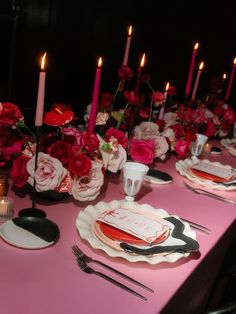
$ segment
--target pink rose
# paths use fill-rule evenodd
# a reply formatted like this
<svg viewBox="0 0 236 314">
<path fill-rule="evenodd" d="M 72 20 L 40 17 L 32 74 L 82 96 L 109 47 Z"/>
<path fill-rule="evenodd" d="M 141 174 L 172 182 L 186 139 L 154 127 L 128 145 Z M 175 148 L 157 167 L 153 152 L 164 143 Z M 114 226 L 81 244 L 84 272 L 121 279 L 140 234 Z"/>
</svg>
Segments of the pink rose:
<svg viewBox="0 0 236 314">
<path fill-rule="evenodd" d="M 150 164 L 153 162 L 154 156 L 154 141 L 153 139 L 149 140 L 141 140 L 133 139 L 131 140 L 130 149 L 130 153 L 132 160 L 145 164 Z"/>
<path fill-rule="evenodd" d="M 10 177 L 13 181 L 13 185 L 19 188 L 23 187 L 26 183 L 28 179 L 29 175 L 26 168 L 26 165 L 30 158 L 24 155 L 22 155 L 13 161 L 12 168 L 10 172 Z"/>
<path fill-rule="evenodd" d="M 10 160 L 12 159 L 14 155 L 16 155 L 22 151 L 22 142 L 18 140 L 14 142 L 11 145 L 7 146 L 1 148 L 1 157 L 5 160 Z"/>
<path fill-rule="evenodd" d="M 104 182 L 104 176 L 102 170 L 102 165 L 93 161 L 92 163 L 92 167 L 89 173 L 88 174 L 81 177 L 75 176 L 73 182 L 72 188 L 69 192 L 76 200 L 83 201 L 90 201 L 96 199 L 96 197 L 100 194 L 100 190 Z"/>
<path fill-rule="evenodd" d="M 176 144 L 175 149 L 175 150 L 177 153 L 179 158 L 185 158 L 189 149 L 191 142 L 192 141 L 188 141 L 181 139 L 179 139 Z"/>
</svg>

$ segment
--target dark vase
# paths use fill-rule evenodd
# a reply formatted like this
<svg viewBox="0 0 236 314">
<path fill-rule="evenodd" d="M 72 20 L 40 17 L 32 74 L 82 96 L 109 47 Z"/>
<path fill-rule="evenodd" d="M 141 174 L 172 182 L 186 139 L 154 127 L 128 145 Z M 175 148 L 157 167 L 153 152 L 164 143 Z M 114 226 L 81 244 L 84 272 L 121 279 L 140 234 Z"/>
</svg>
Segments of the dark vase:
<svg viewBox="0 0 236 314">
<path fill-rule="evenodd" d="M 68 193 L 53 191 L 55 190 L 50 190 L 46 191 L 40 192 L 37 193 L 38 197 L 44 200 L 51 201 L 60 201 L 66 199 L 70 196 Z"/>
</svg>

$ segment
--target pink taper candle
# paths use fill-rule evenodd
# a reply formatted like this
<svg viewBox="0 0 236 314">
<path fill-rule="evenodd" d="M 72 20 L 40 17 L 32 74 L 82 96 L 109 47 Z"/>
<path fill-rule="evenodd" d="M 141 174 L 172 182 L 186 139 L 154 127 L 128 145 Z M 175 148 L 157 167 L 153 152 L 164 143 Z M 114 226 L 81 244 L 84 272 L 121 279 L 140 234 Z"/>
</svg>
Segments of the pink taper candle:
<svg viewBox="0 0 236 314">
<path fill-rule="evenodd" d="M 235 72 L 236 63 L 236 59 L 235 57 L 233 67 L 230 78 L 227 88 L 225 97 L 225 101 L 228 101 L 231 89 L 234 76 Z"/>
<path fill-rule="evenodd" d="M 98 99 L 100 84 L 101 72 L 102 58 L 99 58 L 98 65 L 97 69 L 96 69 L 94 86 L 92 99 L 91 108 L 88 126 L 88 133 L 90 134 L 94 132 L 94 129 L 96 121 L 97 111 Z"/>
<path fill-rule="evenodd" d="M 165 108 L 165 106 L 167 98 L 167 94 L 169 87 L 169 81 L 166 85 L 165 91 L 164 93 L 165 99 L 163 105 L 161 106 L 159 114 L 158 119 L 161 119 L 159 120 L 163 119 Z"/>
<path fill-rule="evenodd" d="M 196 53 L 199 45 L 197 42 L 194 46 L 194 47 L 191 60 L 188 76 L 188 80 L 187 81 L 185 93 L 187 97 L 190 93 L 191 86 L 192 80 L 193 72 L 195 61 Z"/>
<path fill-rule="evenodd" d="M 127 66 L 128 62 L 130 47 L 131 42 L 132 26 L 130 26 L 129 29 L 127 39 L 125 50 L 124 54 L 123 61 L 122 65 L 125 66 Z"/>
<path fill-rule="evenodd" d="M 199 84 L 199 82 L 201 74 L 204 64 L 204 62 L 201 62 L 199 66 L 199 68 L 196 79 L 193 90 L 191 99 L 194 100 L 195 100 L 196 95 L 198 86 Z"/>
<path fill-rule="evenodd" d="M 45 64 L 46 52 L 45 52 L 42 58 L 41 65 L 41 70 L 39 74 L 39 79 L 38 90 L 37 101 L 35 119 L 35 126 L 37 126 L 39 127 L 43 125 L 44 104 L 45 90 L 46 72 L 44 71 L 45 67 Z"/>
<path fill-rule="evenodd" d="M 139 91 L 139 89 L 141 76 L 142 68 L 144 67 L 145 59 L 145 54 L 144 52 L 141 60 L 140 65 L 137 72 L 136 80 L 135 84 L 135 88 L 134 90 L 137 95 Z"/>
</svg>

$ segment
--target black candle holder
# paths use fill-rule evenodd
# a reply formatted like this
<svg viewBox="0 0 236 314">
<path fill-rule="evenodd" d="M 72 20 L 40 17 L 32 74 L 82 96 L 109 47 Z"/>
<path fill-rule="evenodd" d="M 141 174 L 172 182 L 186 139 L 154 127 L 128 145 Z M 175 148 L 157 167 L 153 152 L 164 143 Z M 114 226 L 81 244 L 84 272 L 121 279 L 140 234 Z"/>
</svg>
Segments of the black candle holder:
<svg viewBox="0 0 236 314">
<path fill-rule="evenodd" d="M 35 172 L 36 172 L 38 160 L 39 147 L 39 143 L 41 138 L 42 132 L 43 131 L 42 127 L 37 127 L 36 125 L 35 130 L 35 140 L 36 144 L 35 157 L 34 176 L 33 187 L 32 202 L 32 206 L 27 208 L 21 209 L 19 212 L 19 216 L 22 217 L 26 217 L 24 216 L 31 217 L 40 217 L 45 218 L 46 216 L 46 214 L 42 209 L 36 208 L 37 195 L 36 186 Z"/>
</svg>

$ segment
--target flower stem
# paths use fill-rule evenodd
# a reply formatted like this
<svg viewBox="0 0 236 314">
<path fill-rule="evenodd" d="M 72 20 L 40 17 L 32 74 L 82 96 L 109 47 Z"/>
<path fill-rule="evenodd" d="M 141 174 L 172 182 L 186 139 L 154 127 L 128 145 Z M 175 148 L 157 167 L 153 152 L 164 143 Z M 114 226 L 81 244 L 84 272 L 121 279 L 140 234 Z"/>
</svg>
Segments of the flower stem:
<svg viewBox="0 0 236 314">
<path fill-rule="evenodd" d="M 122 117 L 118 122 L 116 128 L 116 129 L 120 129 L 119 128 L 124 119 L 124 116 L 127 109 L 129 105 L 129 103 L 127 103 L 122 115 Z"/>
<path fill-rule="evenodd" d="M 149 123 L 152 119 L 153 105 L 153 101 L 151 101 L 151 105 L 149 117 Z"/>
</svg>

